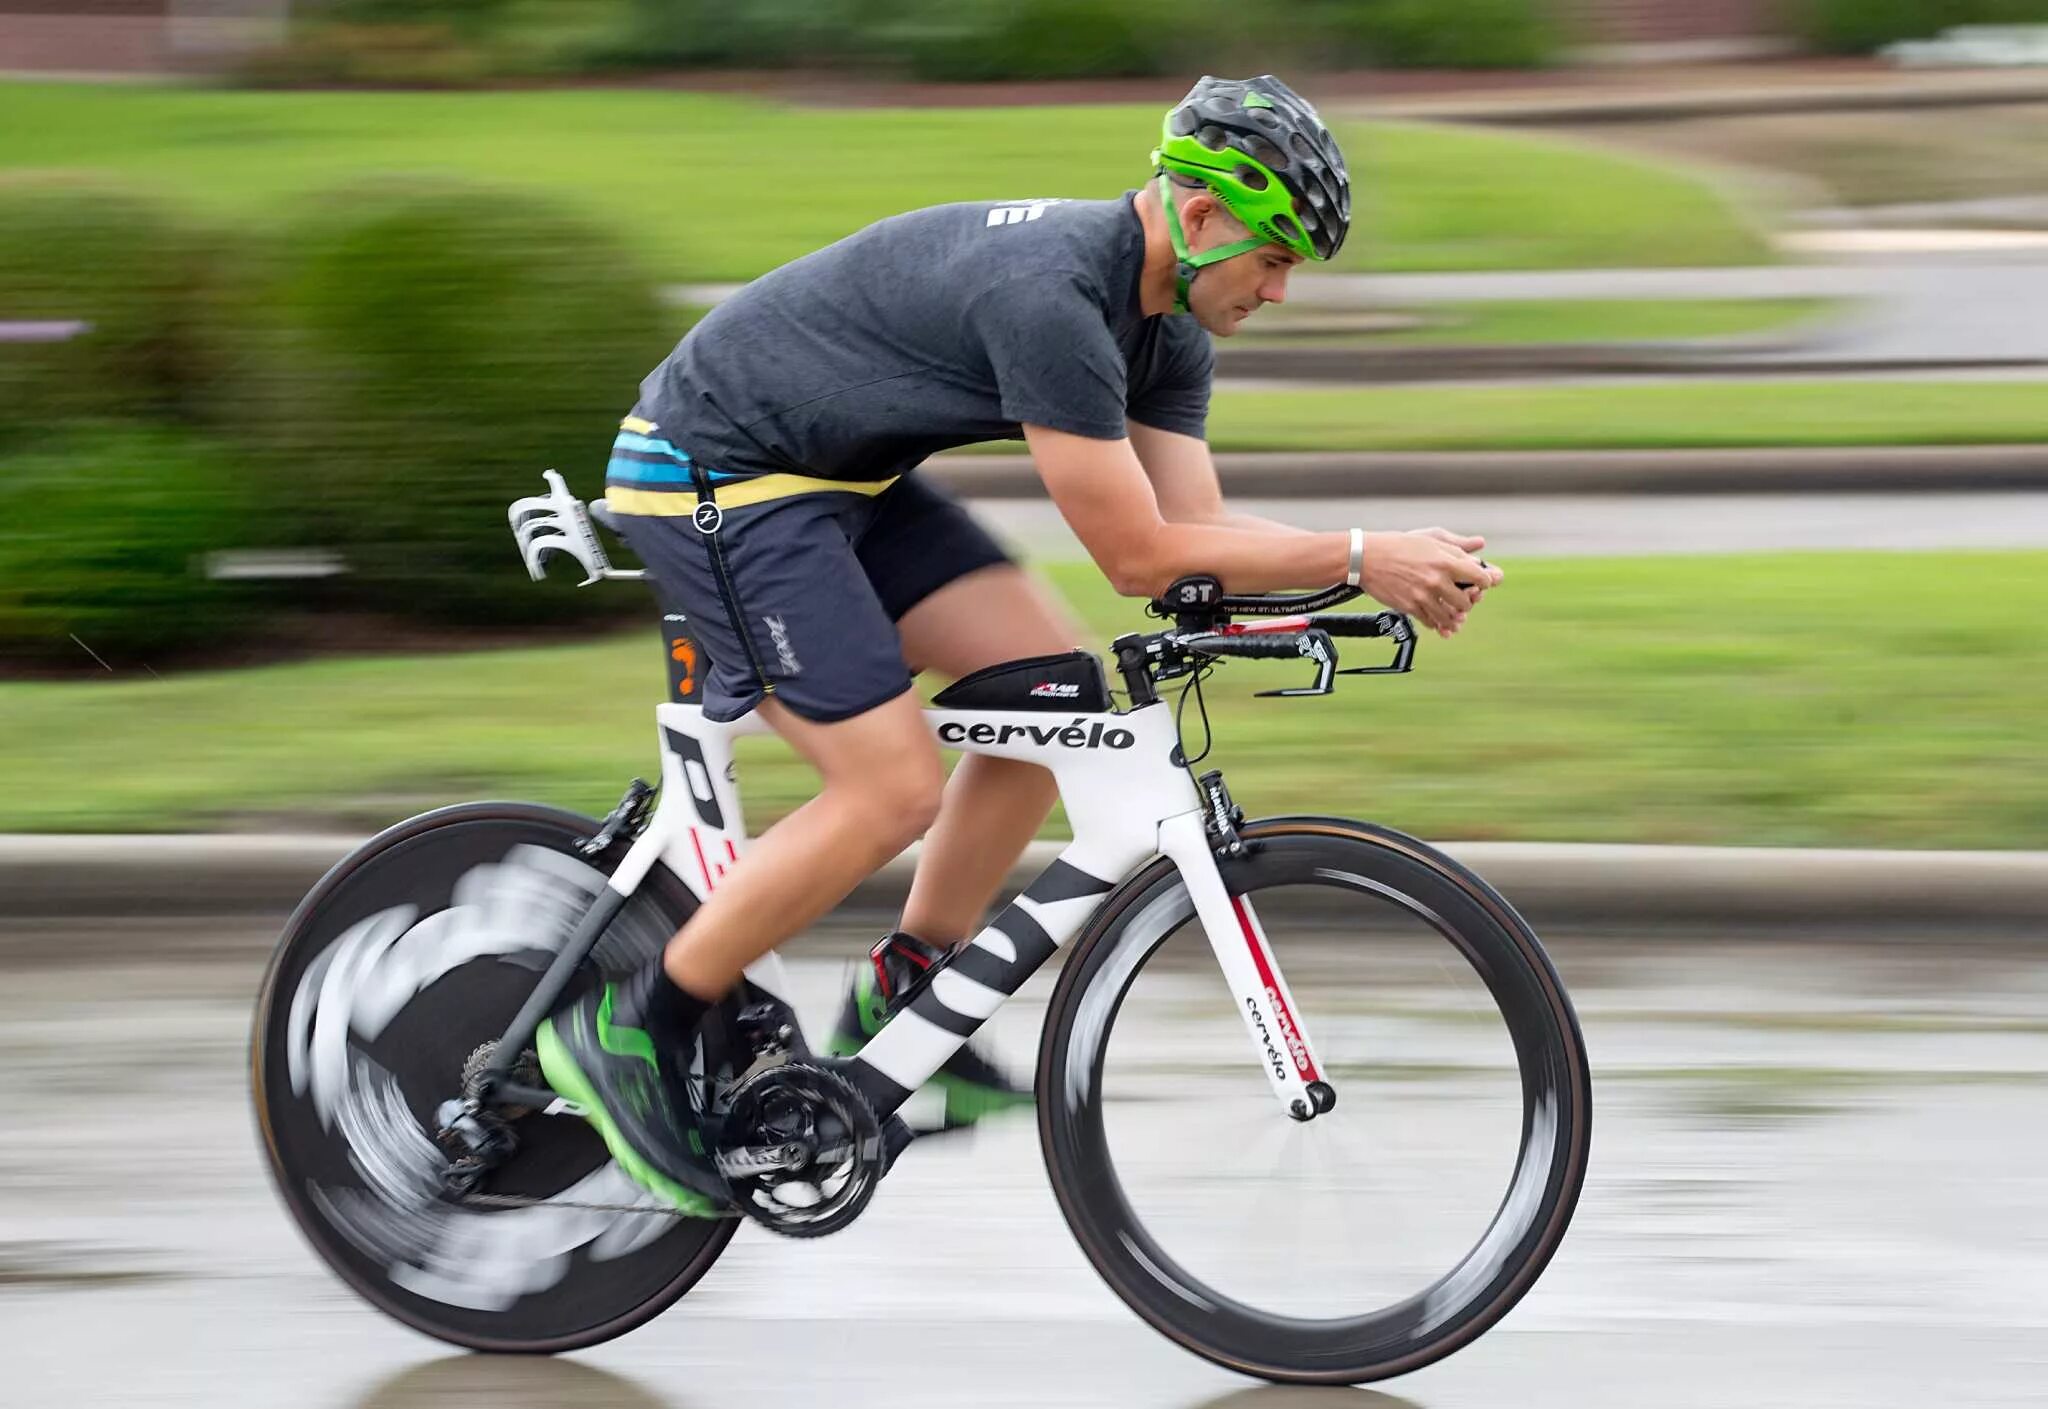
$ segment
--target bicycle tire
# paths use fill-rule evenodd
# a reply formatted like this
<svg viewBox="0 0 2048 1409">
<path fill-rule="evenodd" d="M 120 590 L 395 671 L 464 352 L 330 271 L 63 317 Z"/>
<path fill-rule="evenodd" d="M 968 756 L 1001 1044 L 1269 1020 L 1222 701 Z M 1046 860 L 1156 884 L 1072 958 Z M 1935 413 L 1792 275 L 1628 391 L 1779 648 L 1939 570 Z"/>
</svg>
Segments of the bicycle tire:
<svg viewBox="0 0 2048 1409">
<path fill-rule="evenodd" d="M 358 1156 L 338 1147 L 300 1088 L 311 1061 L 302 991 L 318 983 L 311 1024 L 317 1019 L 342 936 L 363 933 L 364 922 L 416 906 L 418 918 L 406 922 L 408 938 L 456 911 L 465 878 L 479 875 L 477 867 L 534 865 L 535 904 L 546 905 L 546 879 L 603 876 L 621 857 L 584 858 L 574 848 L 597 832 L 598 822 L 566 811 L 522 803 L 466 803 L 402 821 L 351 852 L 312 889 L 286 924 L 260 988 L 251 1039 L 251 1078 L 257 1126 L 276 1189 L 315 1254 L 372 1306 L 432 1338 L 486 1353 L 550 1354 L 591 1346 L 629 1332 L 671 1306 L 705 1274 L 737 1230 L 737 1221 L 616 1214 L 603 1232 L 563 1249 L 534 1236 L 533 1209 L 432 1211 L 434 1218 L 483 1220 L 463 1226 L 468 1252 L 516 1259 L 485 1265 L 502 1276 L 482 1292 L 461 1283 L 462 1268 L 415 1269 L 364 1231 L 366 1201 L 347 1186 L 343 1156 L 360 1171 Z M 420 1105 L 459 1090 L 460 1054 L 478 1039 L 495 1040 L 554 952 L 516 942 L 472 974 L 477 958 L 465 959 L 415 991 L 382 1029 L 398 1028 L 442 984 L 465 983 L 461 1002 L 437 1004 L 392 1039 L 389 1063 L 419 1071 L 412 1088 L 394 1073 L 389 1084 L 405 1101 L 412 1119 L 430 1124 Z M 515 1127 L 527 1137 L 518 1155 L 492 1177 L 530 1180 L 537 1196 L 553 1181 L 596 1177 L 612 1182 L 609 1159 L 594 1131 L 573 1118 L 526 1117 Z M 694 895 L 671 873 L 658 865 L 592 952 L 606 972 L 642 962 L 679 927 L 697 905 Z M 522 1275 L 539 1284 L 501 1306 L 458 1306 L 444 1296 L 502 1299 Z M 556 1241 L 575 1238 L 574 1213 L 540 1211 L 562 1226 Z M 526 1265 L 509 1234 L 523 1226 L 537 1257 Z M 527 1217 L 527 1225 L 505 1224 L 503 1237 L 489 1227 L 494 1219 Z"/>
<path fill-rule="evenodd" d="M 1135 1213 L 1114 1168 L 1103 1124 L 1103 1058 L 1118 1012 L 1146 961 L 1193 912 L 1176 868 L 1162 857 L 1121 885 L 1085 927 L 1051 997 L 1037 1071 L 1041 1143 L 1055 1197 L 1084 1254 L 1119 1297 L 1150 1325 L 1197 1355 L 1250 1376 L 1291 1384 L 1357 1384 L 1412 1372 L 1465 1346 L 1495 1323 L 1526 1293 L 1561 1244 L 1583 1184 L 1591 1137 L 1591 1079 L 1578 1020 L 1554 967 L 1528 924 L 1476 874 L 1420 841 L 1389 829 L 1344 819 L 1284 816 L 1244 826 L 1248 855 L 1218 862 L 1226 887 L 1235 896 L 1283 885 L 1318 884 L 1391 891 L 1442 919 L 1495 996 L 1514 1039 L 1524 1098 L 1522 1142 L 1507 1196 L 1467 1256 L 1423 1292 L 1362 1318 L 1281 1318 L 1234 1301 L 1195 1279 L 1152 1239 Z"/>
</svg>

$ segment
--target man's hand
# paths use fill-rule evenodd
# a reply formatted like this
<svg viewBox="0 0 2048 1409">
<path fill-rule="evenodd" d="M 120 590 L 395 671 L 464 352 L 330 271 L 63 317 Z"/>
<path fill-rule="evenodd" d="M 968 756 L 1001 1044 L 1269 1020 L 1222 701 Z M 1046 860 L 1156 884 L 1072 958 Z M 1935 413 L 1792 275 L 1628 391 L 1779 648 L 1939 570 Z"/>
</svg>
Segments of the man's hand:
<svg viewBox="0 0 2048 1409">
<path fill-rule="evenodd" d="M 1410 532 L 1367 533 L 1361 583 L 1368 595 L 1386 607 L 1417 617 L 1444 638 L 1456 633 L 1486 590 L 1503 581 L 1502 571 L 1475 558 L 1486 542 L 1482 537 L 1455 534 L 1439 526 Z"/>
</svg>

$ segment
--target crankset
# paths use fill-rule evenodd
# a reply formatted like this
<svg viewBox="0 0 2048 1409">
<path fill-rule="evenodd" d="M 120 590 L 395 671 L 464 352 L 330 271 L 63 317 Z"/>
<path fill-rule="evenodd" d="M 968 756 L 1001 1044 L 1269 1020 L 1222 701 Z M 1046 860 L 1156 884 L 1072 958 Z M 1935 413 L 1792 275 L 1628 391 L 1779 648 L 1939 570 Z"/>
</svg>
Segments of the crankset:
<svg viewBox="0 0 2048 1409">
<path fill-rule="evenodd" d="M 865 1209 L 892 1155 L 879 1120 L 863 1096 L 841 1076 L 820 1066 L 791 1062 L 765 1069 L 745 1079 L 733 1091 L 720 1140 L 718 1159 L 742 1212 L 774 1231 L 793 1237 L 819 1237 L 845 1228 Z"/>
</svg>

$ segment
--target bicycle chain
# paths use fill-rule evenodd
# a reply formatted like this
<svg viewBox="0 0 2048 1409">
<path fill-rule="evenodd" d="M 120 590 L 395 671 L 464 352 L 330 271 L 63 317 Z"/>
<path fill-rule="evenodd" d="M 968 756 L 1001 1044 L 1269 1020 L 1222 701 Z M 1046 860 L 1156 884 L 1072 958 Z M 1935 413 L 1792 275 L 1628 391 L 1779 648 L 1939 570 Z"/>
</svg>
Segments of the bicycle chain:
<svg viewBox="0 0 2048 1409">
<path fill-rule="evenodd" d="M 575 1210 L 655 1214 L 676 1218 L 699 1217 L 676 1209 L 644 1204 L 628 1205 L 612 1203 L 572 1202 L 528 1196 L 485 1194 L 472 1194 L 455 1201 L 462 1207 L 509 1209 L 540 1207 Z M 740 1217 L 739 1211 L 735 1210 L 719 1217 Z"/>
</svg>

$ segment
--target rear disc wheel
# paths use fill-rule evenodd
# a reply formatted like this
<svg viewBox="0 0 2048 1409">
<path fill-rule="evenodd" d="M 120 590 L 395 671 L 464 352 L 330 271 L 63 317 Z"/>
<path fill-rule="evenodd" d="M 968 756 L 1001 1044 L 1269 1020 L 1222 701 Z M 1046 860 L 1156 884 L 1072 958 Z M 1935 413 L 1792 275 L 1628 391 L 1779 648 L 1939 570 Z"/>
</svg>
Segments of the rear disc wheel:
<svg viewBox="0 0 2048 1409">
<path fill-rule="evenodd" d="M 442 1104 L 461 1094 L 466 1064 L 500 1036 L 593 900 L 616 857 L 587 858 L 576 850 L 598 825 L 577 815 L 521 804 L 475 804 L 416 817 L 375 838 L 333 868 L 289 920 L 263 983 L 251 1042 L 256 1114 L 272 1174 L 288 1210 L 319 1257 L 377 1308 L 428 1335 L 475 1350 L 548 1354 L 598 1344 L 646 1322 L 691 1289 L 731 1239 L 738 1221 L 677 1218 L 628 1180 L 583 1119 L 530 1113 L 510 1122 L 519 1148 L 480 1188 L 517 1206 L 489 1206 L 450 1198 L 438 1182 L 447 1158 L 433 1143 Z M 609 928 L 578 974 L 571 996 L 647 963 L 693 911 L 694 896 L 658 866 Z"/>
</svg>

